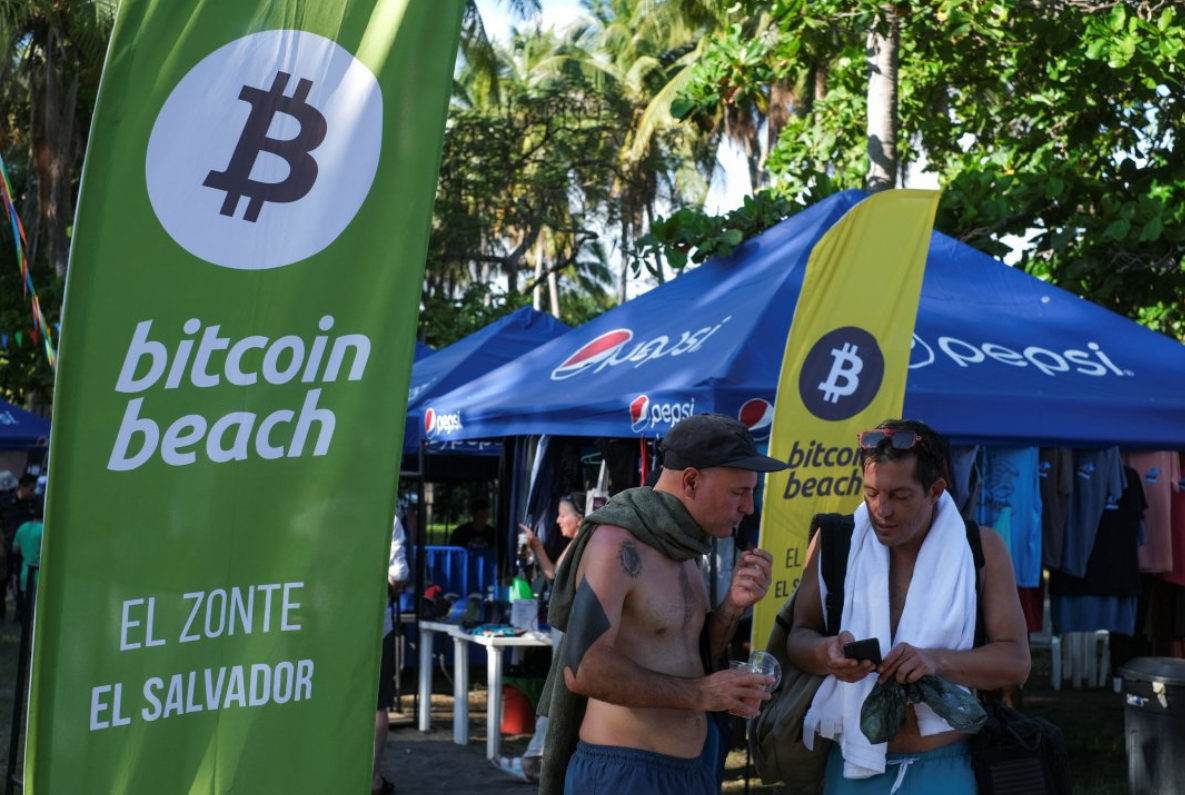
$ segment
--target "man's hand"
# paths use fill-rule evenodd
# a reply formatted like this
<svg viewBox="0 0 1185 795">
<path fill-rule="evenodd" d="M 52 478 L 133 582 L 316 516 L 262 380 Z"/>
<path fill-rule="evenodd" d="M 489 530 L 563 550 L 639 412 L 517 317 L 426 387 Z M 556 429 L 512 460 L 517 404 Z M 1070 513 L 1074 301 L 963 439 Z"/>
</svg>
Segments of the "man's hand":
<svg viewBox="0 0 1185 795">
<path fill-rule="evenodd" d="M 938 671 L 937 661 L 931 651 L 915 647 L 905 643 L 900 643 L 891 650 L 877 669 L 879 675 L 878 683 L 883 683 L 894 677 L 899 683 L 906 684 L 915 682 L 925 675 L 937 675 Z"/>
<path fill-rule="evenodd" d="M 874 670 L 873 663 L 869 660 L 860 661 L 847 658 L 843 654 L 843 648 L 846 644 L 856 641 L 855 637 L 848 631 L 842 631 L 839 635 L 825 638 L 815 653 L 826 668 L 828 673 L 836 677 L 840 681 L 852 683 L 861 681 Z"/>
<path fill-rule="evenodd" d="M 710 675 L 700 680 L 700 690 L 701 710 L 711 712 L 730 711 L 750 717 L 756 717 L 760 710 L 761 703 L 771 698 L 769 691 L 774 682 L 773 677 L 742 670 L 728 669 Z"/>
<path fill-rule="evenodd" d="M 772 554 L 759 548 L 743 552 L 735 567 L 727 598 L 737 607 L 743 609 L 754 605 L 764 597 L 771 583 Z"/>
<path fill-rule="evenodd" d="M 388 595 L 392 598 L 396 597 L 404 591 L 408 583 L 409 582 L 403 580 L 399 581 L 388 579 Z"/>
</svg>

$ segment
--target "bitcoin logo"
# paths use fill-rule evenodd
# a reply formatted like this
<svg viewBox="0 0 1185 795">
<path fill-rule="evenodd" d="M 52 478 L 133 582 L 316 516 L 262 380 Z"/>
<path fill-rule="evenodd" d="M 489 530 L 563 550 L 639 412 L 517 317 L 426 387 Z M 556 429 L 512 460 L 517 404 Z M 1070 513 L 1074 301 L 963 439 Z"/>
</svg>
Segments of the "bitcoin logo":
<svg viewBox="0 0 1185 795">
<path fill-rule="evenodd" d="M 859 382 L 858 376 L 863 368 L 863 362 L 857 354 L 858 347 L 846 342 L 841 349 L 834 349 L 830 352 L 834 360 L 827 381 L 820 383 L 819 388 L 823 395 L 824 402 L 837 403 L 840 397 L 852 395 L 857 389 Z M 839 385 L 842 378 L 843 386 Z"/>
<path fill-rule="evenodd" d="M 293 95 L 287 98 L 283 93 L 291 75 L 281 71 L 276 73 L 270 90 L 266 91 L 244 85 L 238 98 L 249 103 L 252 109 L 226 171 L 210 171 L 202 185 L 227 193 L 219 213 L 233 217 L 241 196 L 248 196 L 249 200 L 243 219 L 255 223 L 265 202 L 286 203 L 297 201 L 309 193 L 318 176 L 318 167 L 310 152 L 318 147 L 326 137 L 327 125 L 324 116 L 306 101 L 313 83 L 301 78 Z M 280 183 L 263 183 L 249 178 L 258 156 L 264 151 L 273 153 L 286 161 L 289 167 L 288 176 Z M 283 113 L 296 119 L 300 126 L 300 132 L 294 139 L 280 140 L 269 137 L 268 132 L 276 113 Z"/>
<path fill-rule="evenodd" d="M 817 341 L 805 359 L 799 378 L 799 395 L 808 410 L 821 419 L 833 421 L 848 419 L 866 408 L 879 392 L 884 373 L 883 355 L 874 337 L 865 330 L 855 327 L 844 327 L 830 332 Z"/>
<path fill-rule="evenodd" d="M 228 269 L 257 270 L 288 266 L 317 255 L 346 232 L 364 204 L 376 176 L 383 140 L 383 96 L 374 74 L 336 42 L 305 31 L 277 30 L 252 34 L 228 43 L 203 58 L 175 85 L 158 112 L 147 147 L 145 176 L 152 209 L 172 241 L 199 259 Z"/>
</svg>

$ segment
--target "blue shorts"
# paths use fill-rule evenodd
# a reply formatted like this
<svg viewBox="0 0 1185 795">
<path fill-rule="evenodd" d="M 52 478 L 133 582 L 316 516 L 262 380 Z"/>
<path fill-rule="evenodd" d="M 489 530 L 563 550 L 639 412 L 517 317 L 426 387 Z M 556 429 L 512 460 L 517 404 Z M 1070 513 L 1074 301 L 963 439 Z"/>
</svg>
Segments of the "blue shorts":
<svg viewBox="0 0 1185 795">
<path fill-rule="evenodd" d="M 702 757 L 685 759 L 632 748 L 590 744 L 580 741 L 568 765 L 564 790 L 567 795 L 715 795 L 718 789 L 711 771 Z"/>
<path fill-rule="evenodd" d="M 936 792 L 945 795 L 977 795 L 978 791 L 968 744 L 963 741 L 922 753 L 887 753 L 885 773 L 864 779 L 844 779 L 843 774 L 843 759 L 838 745 L 833 745 L 828 757 L 826 768 L 824 795 L 929 795 Z"/>
</svg>

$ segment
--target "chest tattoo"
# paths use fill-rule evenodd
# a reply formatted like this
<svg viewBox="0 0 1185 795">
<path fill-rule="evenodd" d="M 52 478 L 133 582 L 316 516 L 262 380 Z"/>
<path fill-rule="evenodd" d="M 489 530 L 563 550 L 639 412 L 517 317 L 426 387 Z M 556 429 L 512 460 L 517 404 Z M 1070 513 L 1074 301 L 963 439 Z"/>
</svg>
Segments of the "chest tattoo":
<svg viewBox="0 0 1185 795">
<path fill-rule="evenodd" d="M 641 572 L 641 561 L 635 542 L 627 540 L 622 542 L 618 554 L 618 559 L 623 569 L 628 576 L 633 579 L 637 579 Z"/>
</svg>

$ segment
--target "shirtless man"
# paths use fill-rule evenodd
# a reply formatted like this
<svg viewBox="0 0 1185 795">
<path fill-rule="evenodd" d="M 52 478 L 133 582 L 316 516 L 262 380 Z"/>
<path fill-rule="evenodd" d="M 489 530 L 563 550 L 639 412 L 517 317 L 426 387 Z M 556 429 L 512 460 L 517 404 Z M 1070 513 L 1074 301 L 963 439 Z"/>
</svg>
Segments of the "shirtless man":
<svg viewBox="0 0 1185 795">
<path fill-rule="evenodd" d="M 579 731 L 579 744 L 566 769 L 565 793 L 610 792 L 615 794 L 716 793 L 717 785 L 705 752 L 712 749 L 706 712 L 732 710 L 754 716 L 773 679 L 744 671 L 727 670 L 706 674 L 701 653 L 701 636 L 709 610 L 697 553 L 667 555 L 659 548 L 680 538 L 707 551 L 711 537 L 727 538 L 743 517 L 754 511 L 753 498 L 759 472 L 786 468 L 782 462 L 759 454 L 748 430 L 734 419 L 721 415 L 695 415 L 677 424 L 664 441 L 664 469 L 654 489 L 635 489 L 643 523 L 663 529 L 678 524 L 677 536 L 649 546 L 636 529 L 598 523 L 576 565 L 576 590 L 568 623 L 563 674 L 568 690 L 589 699 Z M 744 553 L 736 566 L 728 594 L 709 619 L 707 642 L 711 661 L 722 657 L 743 611 L 764 597 L 770 581 L 772 555 L 760 549 Z"/>
<path fill-rule="evenodd" d="M 901 683 L 913 682 L 930 673 L 970 688 L 989 690 L 1024 684 L 1030 669 L 1027 629 L 1016 590 L 1013 566 L 1002 538 L 990 528 L 980 528 L 984 559 L 978 595 L 987 644 L 959 651 L 948 648 L 918 648 L 902 641 L 894 644 L 879 666 L 844 658 L 843 645 L 858 640 L 848 631 L 826 638 L 815 542 L 810 546 L 788 644 L 790 662 L 808 673 L 832 676 L 845 683 L 859 683 L 875 673 L 878 683 L 895 677 Z M 938 515 L 938 504 L 946 488 L 945 441 L 924 423 L 907 420 L 890 420 L 860 435 L 865 504 L 876 541 L 889 549 L 888 592 L 890 631 L 895 639 L 907 596 L 916 589 L 933 589 L 934 571 L 914 571 L 920 551 Z M 951 730 L 922 736 L 914 706 L 907 707 L 905 723 L 888 746 L 886 771 L 878 776 L 856 780 L 843 778 L 844 761 L 838 745 L 834 746 L 827 764 L 825 795 L 839 795 L 850 792 L 945 793 L 974 795 L 977 790 L 966 746 L 968 735 Z M 904 771 L 900 766 L 901 754 L 916 757 Z"/>
</svg>

